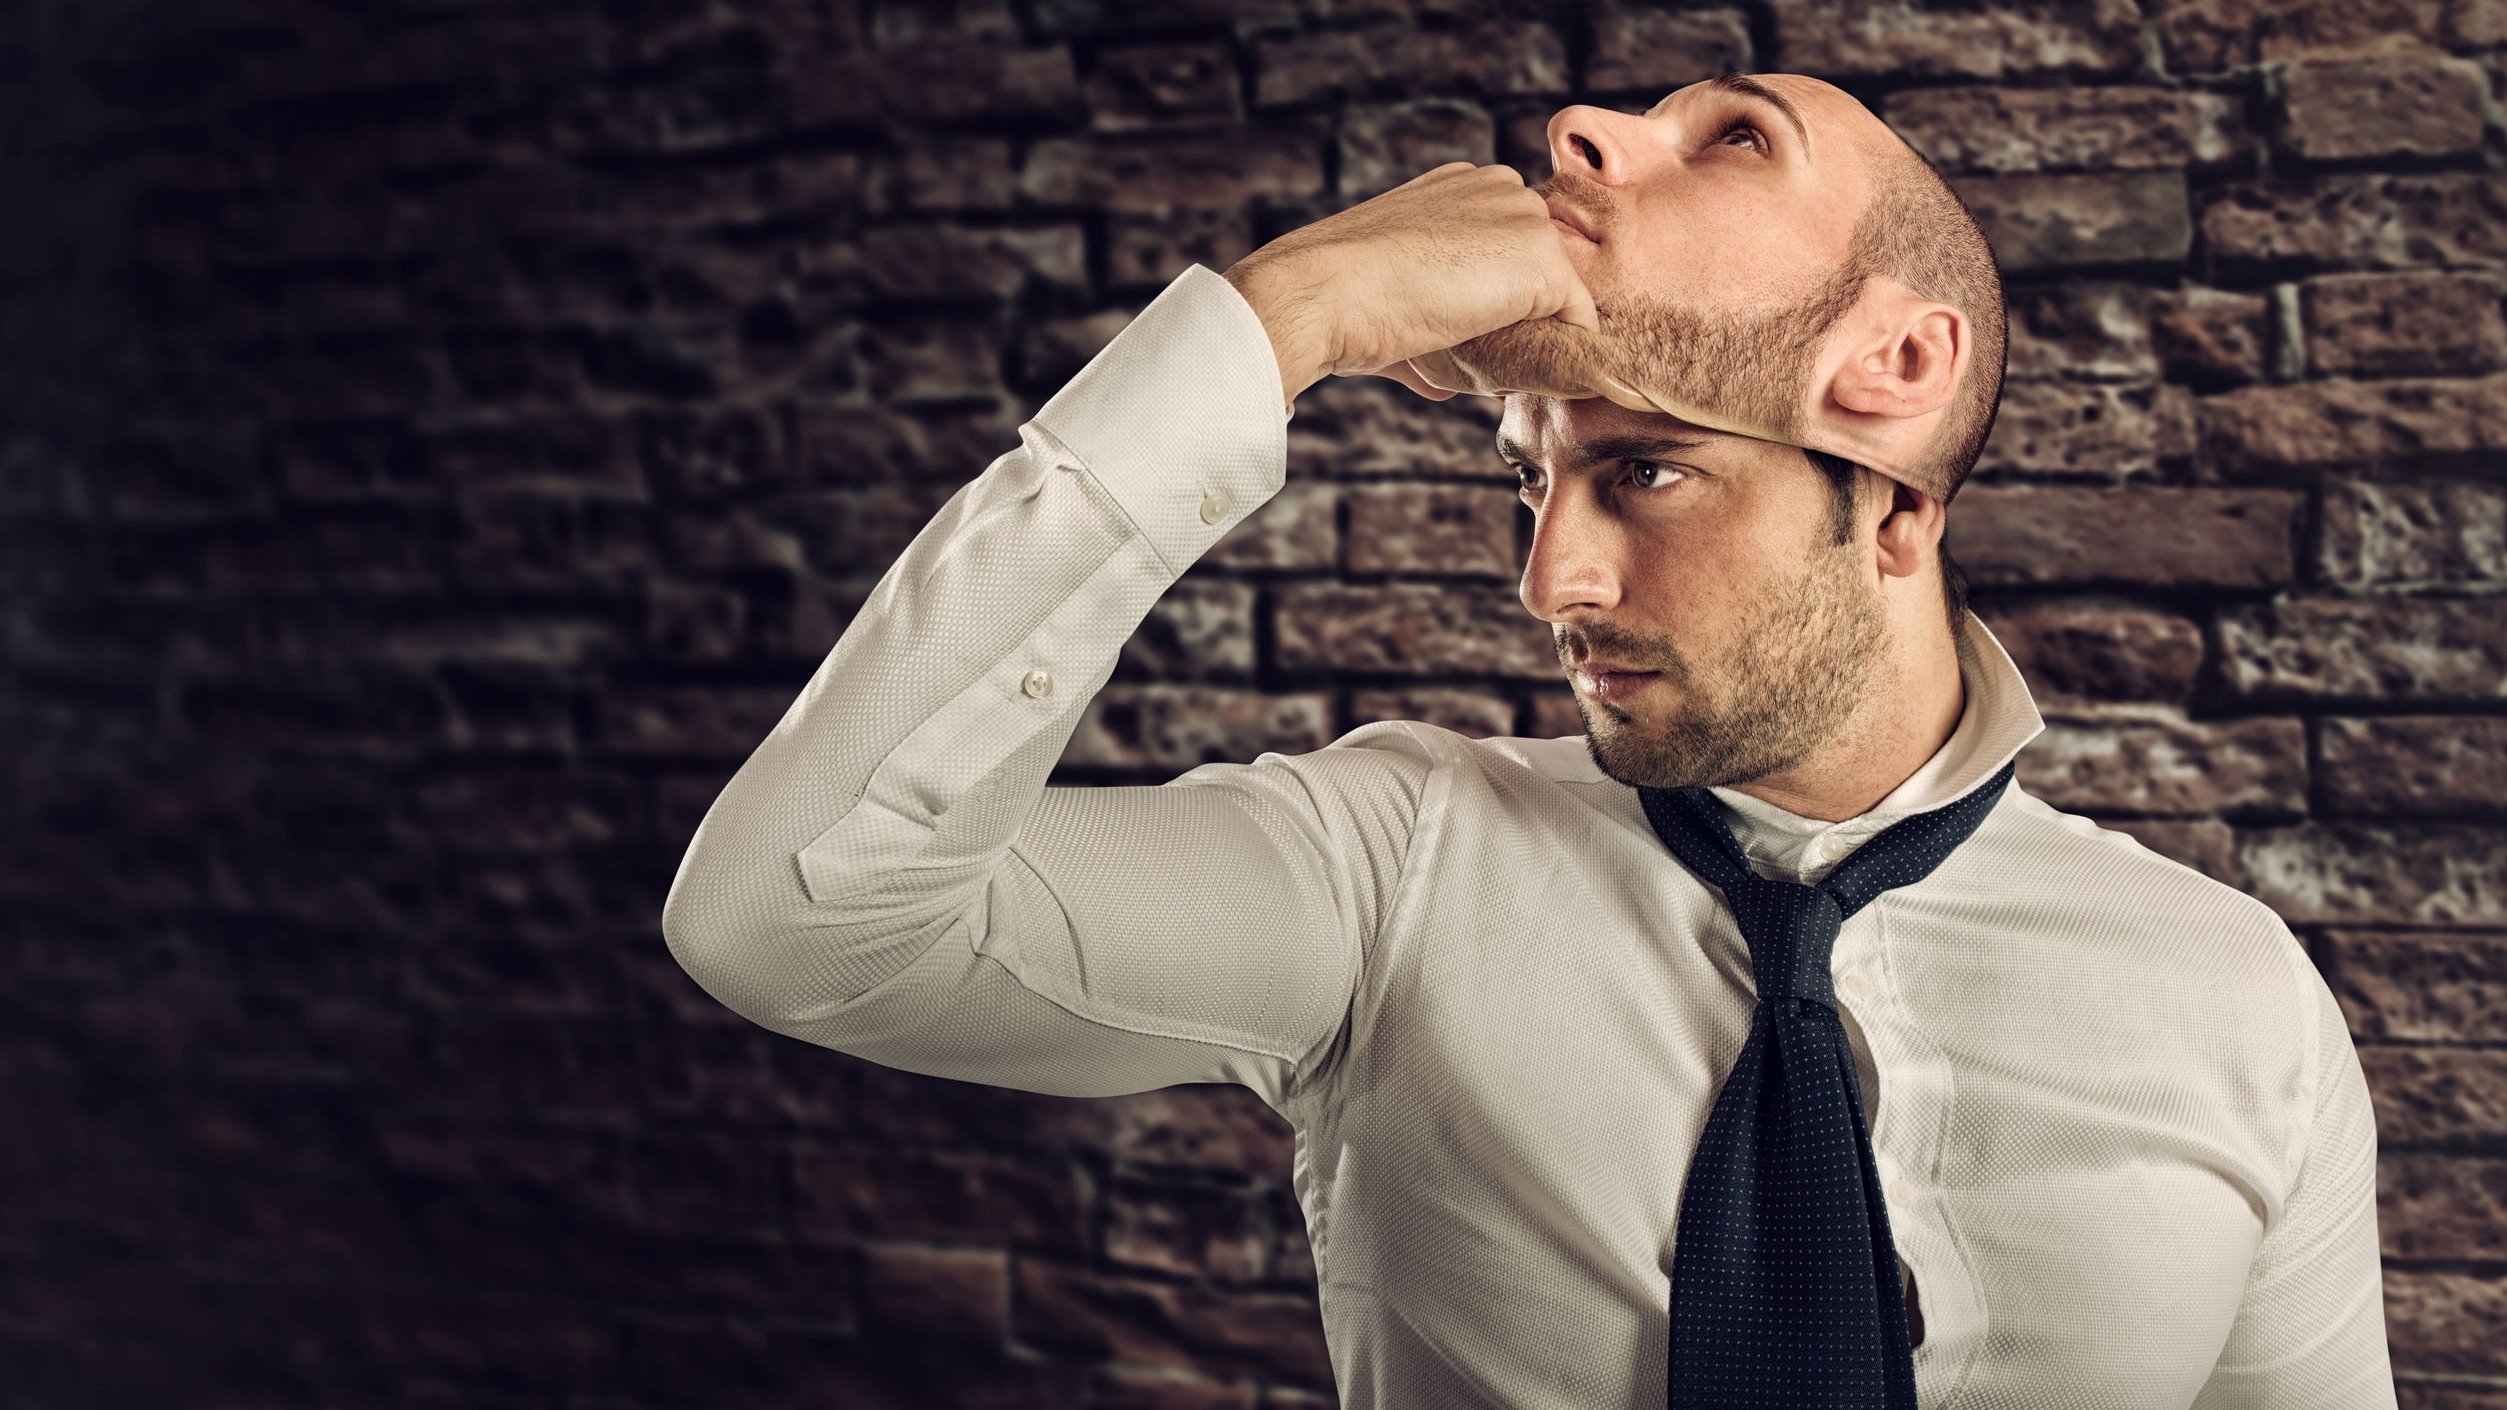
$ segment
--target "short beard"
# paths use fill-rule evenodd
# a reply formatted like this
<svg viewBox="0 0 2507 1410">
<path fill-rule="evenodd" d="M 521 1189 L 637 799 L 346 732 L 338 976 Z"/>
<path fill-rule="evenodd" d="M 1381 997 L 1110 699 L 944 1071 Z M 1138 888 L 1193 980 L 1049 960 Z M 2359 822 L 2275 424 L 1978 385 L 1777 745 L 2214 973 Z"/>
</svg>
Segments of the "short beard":
<svg viewBox="0 0 2507 1410">
<path fill-rule="evenodd" d="M 1589 644 L 1594 653 L 1655 663 L 1677 693 L 1670 718 L 1649 718 L 1643 698 L 1632 711 L 1577 695 L 1590 755 L 1604 774 L 1633 788 L 1733 787 L 1793 768 L 1846 727 L 1866 699 L 1876 663 L 1886 658 L 1886 619 L 1880 603 L 1857 585 L 1848 551 L 1822 547 L 1808 571 L 1784 584 L 1732 638 L 1734 646 L 1718 669 L 1701 673 L 1666 644 L 1596 638 Z"/>
<path fill-rule="evenodd" d="M 1860 298 L 1868 273 L 1859 250 L 1806 299 L 1759 317 L 1664 302 L 1645 294 L 1595 295 L 1598 334 L 1550 319 L 1517 323 L 1456 344 L 1447 354 L 1488 388 L 1557 386 L 1567 369 L 1599 367 L 1660 402 L 1722 417 L 1722 424 L 1765 438 L 1799 444 L 1813 370 L 1829 331 Z"/>
</svg>

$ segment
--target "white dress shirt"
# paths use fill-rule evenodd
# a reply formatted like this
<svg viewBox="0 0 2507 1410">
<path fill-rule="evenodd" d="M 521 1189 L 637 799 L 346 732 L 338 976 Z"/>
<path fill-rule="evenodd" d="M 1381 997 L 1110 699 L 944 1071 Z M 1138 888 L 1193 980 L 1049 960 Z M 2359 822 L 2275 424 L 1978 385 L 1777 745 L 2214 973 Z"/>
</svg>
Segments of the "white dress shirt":
<svg viewBox="0 0 2507 1410">
<path fill-rule="evenodd" d="M 910 544 L 699 827 L 668 893 L 663 928 L 674 956 L 711 995 L 768 1029 L 902 1070 L 1065 1096 L 1115 1095 L 1198 1081 L 1244 1083 L 1290 1123 L 1325 1335 L 1342 1405 L 1373 1410 L 1661 1408 L 1667 1400 L 1669 1274 L 1688 1159 L 1752 1020 L 1752 967 L 1728 905 L 1658 841 L 1633 790 L 1598 772 L 1581 737 L 1475 739 L 1417 721 L 1372 722 L 1313 752 L 1199 766 L 1160 786 L 1049 789 L 1045 780 L 1130 634 L 1197 557 L 1284 486 L 1286 416 L 1265 328 L 1225 279 L 1195 264 L 1127 325 Z M 2299 943 L 2265 904 L 2012 787 L 1945 863 L 1847 918 L 1832 959 L 1898 1253 L 1914 1285 L 1924 1333 L 1913 1360 L 1926 1410 L 2390 1407 L 2368 1091 L 2340 1009 Z M 1717 788 L 1760 871 L 1814 883 L 1870 834 L 1979 785 L 2043 728 L 2022 676 L 1972 614 L 1959 638 L 1967 705 L 1944 748 L 1866 815 L 1829 825 Z"/>
</svg>

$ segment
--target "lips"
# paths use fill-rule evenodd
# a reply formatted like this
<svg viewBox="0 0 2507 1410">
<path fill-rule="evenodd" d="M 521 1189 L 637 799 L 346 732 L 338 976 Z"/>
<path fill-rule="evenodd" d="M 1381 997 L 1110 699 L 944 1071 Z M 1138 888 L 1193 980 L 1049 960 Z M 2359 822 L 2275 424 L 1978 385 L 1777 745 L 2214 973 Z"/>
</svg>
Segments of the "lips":
<svg viewBox="0 0 2507 1410">
<path fill-rule="evenodd" d="M 1546 203 L 1552 220 L 1587 240 L 1598 243 L 1598 238 L 1592 231 L 1590 222 L 1572 207 L 1552 197 Z"/>
<path fill-rule="evenodd" d="M 1596 669 L 1589 666 L 1578 668 L 1575 674 L 1575 684 L 1580 691 L 1602 701 L 1613 702 L 1625 699 L 1647 688 L 1659 679 L 1659 672 L 1620 672 Z"/>
</svg>

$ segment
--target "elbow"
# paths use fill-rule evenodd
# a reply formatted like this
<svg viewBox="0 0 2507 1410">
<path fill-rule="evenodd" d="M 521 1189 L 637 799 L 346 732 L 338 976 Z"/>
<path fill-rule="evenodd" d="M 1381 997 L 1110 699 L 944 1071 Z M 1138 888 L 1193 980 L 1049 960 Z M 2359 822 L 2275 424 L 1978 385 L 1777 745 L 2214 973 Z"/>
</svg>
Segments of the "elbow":
<svg viewBox="0 0 2507 1410">
<path fill-rule="evenodd" d="M 789 1004 L 790 988 L 786 950 L 763 939 L 757 917 L 727 914 L 724 901 L 745 895 L 743 878 L 702 869 L 691 860 L 682 866 L 665 899 L 661 917 L 662 938 L 671 956 L 692 981 L 712 999 L 752 1022 L 772 1028 L 784 1015 L 778 1011 Z"/>
</svg>

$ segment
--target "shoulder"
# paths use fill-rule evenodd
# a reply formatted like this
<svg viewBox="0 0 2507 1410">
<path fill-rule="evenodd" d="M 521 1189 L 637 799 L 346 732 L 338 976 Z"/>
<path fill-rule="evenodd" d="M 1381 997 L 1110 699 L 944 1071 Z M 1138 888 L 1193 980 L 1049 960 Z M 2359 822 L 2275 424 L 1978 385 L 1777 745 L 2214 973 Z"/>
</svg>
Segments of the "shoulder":
<svg viewBox="0 0 2507 1410">
<path fill-rule="evenodd" d="M 2247 935 L 2279 943 L 2290 943 L 2287 925 L 2268 905 L 2234 886 L 2150 848 L 2132 834 L 2052 806 L 2013 782 L 1989 821 L 1990 840 L 1979 834 L 2003 864 L 2028 868 L 2041 878 L 2040 885 L 2126 917 L 2147 916 L 2227 934 Z"/>
<path fill-rule="evenodd" d="M 2244 1035 L 2292 1060 L 2311 1061 L 2316 1045 L 2317 998 L 2326 986 L 2304 944 L 2272 907 L 2236 887 L 2149 848 L 2130 834 L 2054 807 L 2014 784 L 1975 840 L 1978 862 L 2001 870 L 1996 885 L 2008 889 L 2015 903 L 2042 909 L 2050 925 L 2076 932 L 2081 944 L 2109 954 L 2130 951 L 2130 972 L 2147 978 L 2163 973 L 2182 991 L 2200 991 L 2199 1003 L 2233 1008 Z"/>
</svg>

